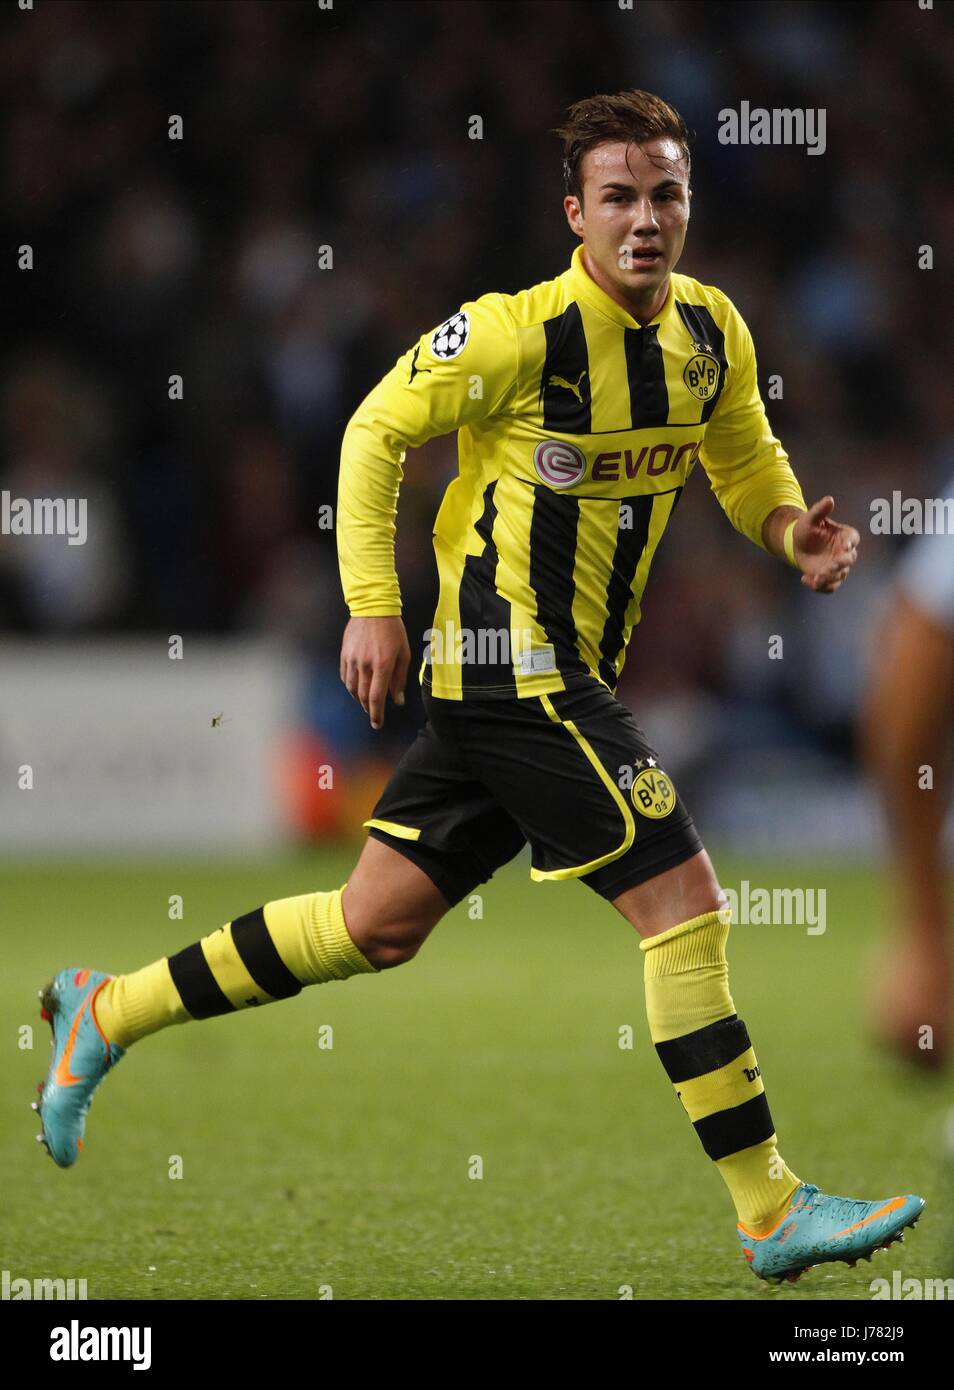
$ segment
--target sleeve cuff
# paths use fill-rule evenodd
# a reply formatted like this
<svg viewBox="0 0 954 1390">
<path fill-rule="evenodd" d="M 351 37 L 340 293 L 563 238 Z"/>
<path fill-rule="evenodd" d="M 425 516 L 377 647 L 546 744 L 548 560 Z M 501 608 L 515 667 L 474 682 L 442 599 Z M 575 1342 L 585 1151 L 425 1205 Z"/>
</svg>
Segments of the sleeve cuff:
<svg viewBox="0 0 954 1390">
<path fill-rule="evenodd" d="M 794 548 L 794 531 L 798 518 L 793 518 L 786 527 L 783 538 L 784 552 L 789 564 L 794 568 L 798 568 Z"/>
<path fill-rule="evenodd" d="M 402 616 L 402 605 L 398 603 L 379 603 L 368 602 L 349 605 L 349 613 L 351 617 L 379 617 Z"/>
</svg>

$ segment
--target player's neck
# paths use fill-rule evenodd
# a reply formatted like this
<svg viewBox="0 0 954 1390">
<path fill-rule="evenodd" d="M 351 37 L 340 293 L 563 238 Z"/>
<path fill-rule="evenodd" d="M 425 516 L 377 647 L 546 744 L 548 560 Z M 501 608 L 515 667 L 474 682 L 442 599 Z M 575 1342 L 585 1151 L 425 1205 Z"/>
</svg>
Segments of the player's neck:
<svg viewBox="0 0 954 1390">
<path fill-rule="evenodd" d="M 641 294 L 628 295 L 602 272 L 589 256 L 584 245 L 582 258 L 584 268 L 589 276 L 618 306 L 622 308 L 642 325 L 649 323 L 662 309 L 667 299 L 670 281 L 669 274 L 658 289 Z"/>
</svg>

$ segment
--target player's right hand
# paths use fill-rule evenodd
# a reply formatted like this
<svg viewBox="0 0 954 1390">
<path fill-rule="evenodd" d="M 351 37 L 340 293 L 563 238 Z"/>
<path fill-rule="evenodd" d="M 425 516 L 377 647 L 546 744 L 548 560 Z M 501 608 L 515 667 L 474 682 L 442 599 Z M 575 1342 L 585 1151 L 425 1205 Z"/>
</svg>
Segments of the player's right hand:
<svg viewBox="0 0 954 1390">
<path fill-rule="evenodd" d="M 346 627 L 341 648 L 340 675 L 349 692 L 369 715 L 373 729 L 380 729 L 383 724 L 386 698 L 389 691 L 396 706 L 403 706 L 406 680 L 410 662 L 410 648 L 403 620 L 398 616 L 352 617 Z"/>
</svg>

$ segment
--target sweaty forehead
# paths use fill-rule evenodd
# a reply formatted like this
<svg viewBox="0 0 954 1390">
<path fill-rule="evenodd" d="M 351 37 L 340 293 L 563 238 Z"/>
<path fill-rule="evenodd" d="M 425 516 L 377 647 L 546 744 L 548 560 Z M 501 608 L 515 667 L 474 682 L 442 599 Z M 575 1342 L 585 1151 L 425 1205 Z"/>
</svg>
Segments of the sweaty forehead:
<svg viewBox="0 0 954 1390">
<path fill-rule="evenodd" d="M 686 166 L 678 145 L 672 139 L 660 138 L 647 142 L 641 146 L 634 143 L 608 142 L 586 152 L 581 165 L 581 174 L 584 185 L 590 182 L 602 183 L 607 181 L 633 183 L 638 186 L 644 183 L 655 183 L 666 177 L 686 180 Z"/>
</svg>

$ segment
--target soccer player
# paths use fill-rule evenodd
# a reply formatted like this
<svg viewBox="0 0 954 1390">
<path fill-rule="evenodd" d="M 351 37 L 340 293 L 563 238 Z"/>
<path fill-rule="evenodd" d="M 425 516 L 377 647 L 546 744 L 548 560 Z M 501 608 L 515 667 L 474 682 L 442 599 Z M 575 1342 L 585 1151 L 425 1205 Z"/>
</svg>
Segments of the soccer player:
<svg viewBox="0 0 954 1390">
<path fill-rule="evenodd" d="M 655 747 L 614 693 L 655 552 L 694 466 L 700 461 L 731 524 L 757 546 L 798 570 L 813 592 L 833 594 L 856 563 L 859 533 L 833 519 L 830 495 L 808 507 L 759 399 L 752 336 L 725 293 L 674 272 L 686 239 L 691 197 L 687 129 L 677 112 L 651 93 L 632 91 L 578 101 L 562 126 L 567 221 L 580 242 L 563 274 L 514 295 L 484 294 L 420 338 L 362 403 L 347 426 L 342 448 L 337 535 L 343 588 L 351 616 L 344 635 L 339 674 L 378 729 L 388 696 L 401 705 L 411 658 L 394 563 L 395 516 L 405 449 L 458 430 L 459 473 L 446 490 L 433 530 L 441 593 L 420 672 L 427 722 L 396 769 L 374 812 L 359 861 L 344 887 L 267 903 L 174 955 L 125 976 L 61 970 L 43 996 L 54 1030 L 53 1061 L 40 1104 L 44 1140 L 59 1165 L 74 1163 L 90 1098 L 98 1082 L 133 1043 L 163 1027 L 282 999 L 307 986 L 410 961 L 441 917 L 530 842 L 533 880 L 579 879 L 616 908 L 639 932 L 650 1033 L 666 1073 L 734 1202 L 742 1251 L 757 1276 L 794 1279 L 815 1263 L 868 1257 L 916 1221 L 925 1203 L 913 1195 L 868 1202 L 828 1195 L 796 1176 L 780 1155 L 755 1051 L 729 992 L 726 952 L 730 916 L 711 861 Z"/>
</svg>

